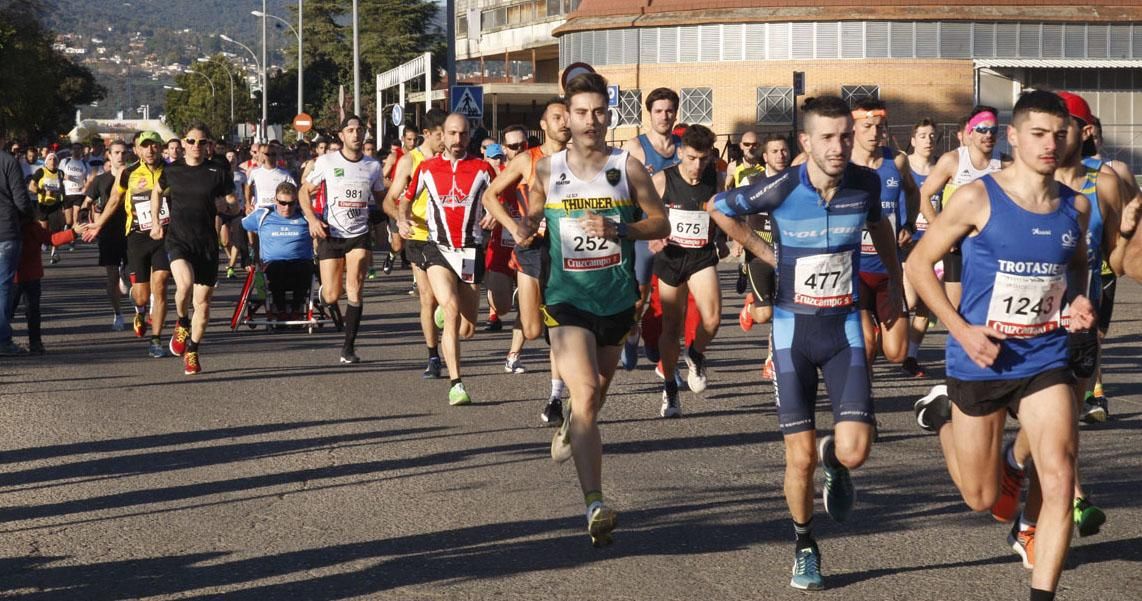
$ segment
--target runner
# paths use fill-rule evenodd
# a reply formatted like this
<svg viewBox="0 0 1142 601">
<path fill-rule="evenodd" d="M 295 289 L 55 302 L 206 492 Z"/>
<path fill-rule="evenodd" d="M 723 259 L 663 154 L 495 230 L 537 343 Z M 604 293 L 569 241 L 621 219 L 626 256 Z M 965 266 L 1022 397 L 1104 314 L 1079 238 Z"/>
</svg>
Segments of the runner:
<svg viewBox="0 0 1142 601">
<path fill-rule="evenodd" d="M 417 133 L 415 127 L 406 127 L 402 135 L 400 144 L 393 144 L 393 150 L 386 158 L 382 165 L 382 170 L 385 176 L 386 189 L 391 189 L 397 165 L 402 157 L 417 147 Z M 404 240 L 400 235 L 396 220 L 389 218 L 386 223 L 388 232 L 390 249 L 382 263 L 382 271 L 386 274 L 390 274 L 394 265 L 395 258 L 399 255 L 402 260 L 403 269 L 409 264 L 404 252 Z"/>
<path fill-rule="evenodd" d="M 404 251 L 413 269 L 413 288 L 419 298 L 419 319 L 428 354 L 427 365 L 421 377 L 427 379 L 439 378 L 443 367 L 438 348 L 438 336 L 435 321 L 436 301 L 428 278 L 424 271 L 424 248 L 428 241 L 429 233 L 425 215 L 428 198 L 427 191 L 421 191 L 409 209 L 411 221 L 408 234 L 398 229 L 398 233 L 404 240 Z M 392 182 L 384 201 L 384 210 L 390 220 L 399 223 L 404 219 L 397 205 L 409 186 L 413 173 L 423 161 L 444 151 L 443 128 L 447 113 L 439 109 L 431 109 L 426 112 L 421 124 L 423 139 L 421 145 L 408 152 L 397 163 Z"/>
<path fill-rule="evenodd" d="M 273 209 L 275 205 L 275 192 L 281 183 L 286 182 L 297 185 L 291 174 L 277 164 L 282 157 L 281 146 L 272 144 L 265 146 L 263 151 L 259 155 L 259 165 L 252 169 L 248 173 L 243 195 L 245 199 L 244 214 L 250 214 L 260 208 L 266 208 Z M 256 231 L 250 231 L 247 237 L 253 251 L 253 261 L 260 261 L 258 241 Z"/>
<path fill-rule="evenodd" d="M 167 165 L 183 160 L 184 156 L 184 151 L 182 143 L 178 138 L 172 138 L 166 142 L 163 152 L 163 159 Z"/>
<path fill-rule="evenodd" d="M 646 109 L 650 117 L 650 131 L 628 140 L 622 148 L 642 164 L 650 175 L 654 174 L 678 163 L 677 149 L 681 139 L 673 133 L 677 117 L 679 97 L 672 89 L 658 88 L 651 91 L 645 102 Z M 640 337 L 646 338 L 640 331 L 640 323 L 648 305 L 652 287 L 653 258 L 648 239 L 635 242 L 634 266 L 639 287 L 639 300 L 636 305 L 635 324 L 623 348 L 622 363 L 625 370 L 633 370 L 637 363 L 638 348 Z M 653 363 L 659 362 L 657 340 L 652 336 L 647 342 L 648 358 Z M 652 320 L 651 327 L 660 330 L 660 320 Z"/>
<path fill-rule="evenodd" d="M 126 328 L 121 314 L 121 296 L 125 290 L 123 281 L 127 258 L 126 217 L 124 212 L 117 211 L 108 222 L 108 227 L 98 239 L 99 249 L 98 265 L 104 267 L 106 272 L 106 290 L 113 312 L 112 331 L 121 331 Z M 95 220 L 104 211 L 112 195 L 116 181 L 126 167 L 125 163 L 128 147 L 123 140 L 114 140 L 106 151 L 104 171 L 94 179 L 88 189 L 87 196 L 93 205 Z"/>
<path fill-rule="evenodd" d="M 153 240 L 165 240 L 165 246 L 176 285 L 175 304 L 177 320 L 169 345 L 172 355 L 184 357 L 184 374 L 192 376 L 201 372 L 199 350 L 209 319 L 209 306 L 218 277 L 219 241 L 214 227 L 217 214 L 226 210 L 226 204 L 236 205 L 232 176 L 217 164 L 207 160 L 207 147 L 212 141 L 209 129 L 204 123 L 195 123 L 188 128 L 184 137 L 184 156 L 182 161 L 166 166 L 151 194 L 151 206 L 158 206 L 166 195 L 171 218 L 165 228 L 161 219 L 151 230 L 150 235 Z M 189 314 L 192 299 L 194 307 L 193 322 Z"/>
<path fill-rule="evenodd" d="M 908 336 L 908 347 L 907 356 L 901 365 L 903 372 L 912 377 L 924 377 L 927 371 L 918 361 L 918 353 L 930 323 L 931 313 L 918 296 L 909 279 L 905 278 L 904 282 L 906 305 L 911 314 Z M 934 120 L 923 118 L 912 127 L 911 143 L 912 153 L 908 155 L 909 168 L 915 185 L 922 188 L 933 169 L 933 152 L 938 138 Z M 916 216 L 915 231 L 912 236 L 913 244 L 918 243 L 929 224 L 922 209 Z M 940 206 L 942 191 L 937 191 L 929 200 L 934 214 Z"/>
<path fill-rule="evenodd" d="M 244 209 L 247 205 L 246 186 L 248 179 L 246 173 L 239 167 L 237 150 L 226 150 L 225 157 L 229 165 L 235 193 L 236 204 L 231 211 L 219 214 L 218 219 L 220 242 L 227 254 L 227 266 L 226 277 L 230 279 L 235 277 L 236 269 L 239 265 L 244 269 L 250 263 L 248 238 L 240 223 L 246 213 Z"/>
<path fill-rule="evenodd" d="M 880 207 L 880 182 L 875 172 L 850 162 L 853 145 L 853 118 L 847 102 L 828 95 L 805 102 L 803 131 L 798 138 L 808 158 L 802 166 L 716 196 L 708 209 L 719 226 L 754 255 L 776 267 L 777 282 L 773 329 L 776 375 L 774 388 L 786 456 L 785 495 L 794 523 L 796 542 L 791 587 L 812 590 L 822 589 L 821 554 L 812 534 L 813 504 L 813 473 L 819 460 L 825 471 L 824 505 L 829 516 L 840 523 L 848 519 L 856 496 L 849 471 L 862 465 L 869 454 L 875 420 L 859 318 L 859 272 L 855 267 L 861 255 L 861 231 L 865 225 L 890 275 L 890 290 L 902 297 L 895 233 Z M 833 411 L 835 433 L 816 441 L 815 409 L 819 369 L 823 372 Z M 773 224 L 776 253 L 738 216 L 767 211 Z"/>
<path fill-rule="evenodd" d="M 484 210 L 479 200 L 495 175 L 486 161 L 467 152 L 470 136 L 468 120 L 462 114 L 452 113 L 445 120 L 443 130 L 444 151 L 435 157 L 422 161 L 415 170 L 400 205 L 401 219 L 399 223 L 402 236 L 411 235 L 412 204 L 422 192 L 427 192 L 425 219 L 429 230 L 429 243 L 422 248 L 422 265 L 436 301 L 443 313 L 443 331 L 441 344 L 450 380 L 449 404 L 455 406 L 471 404 L 472 400 L 462 381 L 460 338 L 467 339 L 474 335 L 479 303 L 479 286 L 484 276 L 483 231 L 480 225 Z"/>
<path fill-rule="evenodd" d="M 518 221 L 499 199 L 515 189 L 520 214 L 527 215 L 529 205 L 529 192 L 535 182 L 536 166 L 540 160 L 564 150 L 571 138 L 567 105 L 560 99 L 552 99 L 545 105 L 539 124 L 545 135 L 543 145 L 533 146 L 510 162 L 505 170 L 492 183 L 482 200 L 486 209 L 516 241 L 513 258 L 516 265 L 517 319 L 513 329 L 519 329 L 526 340 L 534 340 L 545 333 L 542 311 L 542 286 L 546 279 L 546 261 L 547 253 L 544 221 L 531 239 L 521 238 L 522 222 Z M 564 415 L 562 399 L 565 383 L 559 374 L 557 361 L 551 355 L 551 391 L 540 415 L 541 421 L 550 426 L 562 425 Z"/>
<path fill-rule="evenodd" d="M 662 308 L 662 326 L 659 344 L 662 373 L 673 374 L 679 358 L 679 342 L 687 312 L 687 299 L 692 293 L 700 320 L 694 340 L 685 350 L 683 357 L 688 369 L 687 382 L 692 392 L 701 393 L 707 388 L 706 350 L 719 329 L 721 314 L 721 295 L 716 266 L 720 257 L 705 204 L 724 184 L 713 163 L 716 135 L 703 125 L 689 126 L 681 139 L 678 151 L 679 163 L 653 175 L 651 180 L 669 212 L 670 235 L 654 256 L 653 272 L 658 279 L 658 290 Z M 664 378 L 660 415 L 666 418 L 682 416 L 677 383 L 674 378 Z"/>
<path fill-rule="evenodd" d="M 1064 153 L 1070 118 L 1062 100 L 1053 93 L 1033 90 L 1017 100 L 1006 136 L 1016 158 L 1010 167 L 960 188 L 946 201 L 942 217 L 932 223 L 908 263 L 908 274 L 922 299 L 949 330 L 947 353 L 948 394 L 931 394 L 916 403 L 917 422 L 925 429 L 938 432 L 949 472 L 967 504 L 975 511 L 991 509 L 999 498 L 1005 461 L 1001 449 L 1007 412 L 1014 412 L 1030 441 L 1030 453 L 1044 488 L 1037 526 L 1025 532 L 1014 524 L 1009 541 L 1032 570 L 1030 600 L 1040 601 L 1053 599 L 1072 534 L 1076 420 L 1065 329 L 1060 326 L 1061 303 L 1070 300 L 1072 329 L 1086 329 L 1095 324 L 1092 303 L 1084 295 L 1088 272 L 1084 235 L 1091 212 L 1089 200 L 1055 181 L 1054 174 Z M 963 255 L 963 297 L 958 312 L 934 275 L 934 264 L 958 241 Z"/>
<path fill-rule="evenodd" d="M 535 185 L 529 187 L 527 218 L 519 225 L 519 244 L 527 244 L 546 217 L 550 275 L 547 279 L 543 312 L 550 338 L 555 363 L 571 389 L 570 413 L 552 440 L 552 459 L 562 462 L 573 456 L 586 507 L 587 529 L 594 546 L 609 545 L 618 514 L 604 503 L 602 483 L 602 445 L 597 421 L 621 351 L 621 343 L 632 327 L 638 292 L 632 274 L 633 240 L 663 239 L 670 231 L 663 207 L 641 163 L 626 152 L 606 145 L 608 117 L 606 79 L 595 73 L 585 73 L 572 78 L 565 87 L 573 143 L 565 150 L 537 160 Z"/>
<path fill-rule="evenodd" d="M 64 175 L 64 185 L 63 214 L 66 227 L 71 228 L 77 221 L 80 208 L 84 202 L 86 189 L 95 174 L 85 161 L 84 144 L 77 142 L 71 145 L 71 154 L 60 161 L 60 169 Z M 70 244 L 70 250 L 74 250 L 74 244 Z"/>
<path fill-rule="evenodd" d="M 739 324 L 743 330 L 748 332 L 755 323 L 767 323 L 772 319 L 774 294 L 776 287 L 775 269 L 771 265 L 748 252 L 743 252 L 745 275 L 751 290 L 746 296 L 743 308 L 739 315 Z M 770 178 L 785 170 L 789 165 L 791 155 L 787 139 L 779 134 L 771 133 L 760 142 L 762 165 L 739 168 L 734 174 L 732 186 L 727 185 L 727 189 L 744 188 L 760 177 Z M 769 214 L 762 212 L 746 216 L 747 225 L 767 244 L 773 244 L 772 223 Z M 768 337 L 767 354 L 762 371 L 762 380 L 774 381 L 773 343 L 772 329 Z M 735 243 L 735 247 L 740 249 L 742 245 Z M 746 139 L 743 135 L 743 152 Z"/>
<path fill-rule="evenodd" d="M 344 146 L 335 152 L 330 150 L 316 161 L 299 195 L 301 207 L 310 226 L 310 233 L 318 242 L 317 254 L 319 260 L 322 301 L 336 314 L 341 313 L 337 304 L 341 296 L 343 274 L 347 304 L 343 319 L 345 337 L 339 360 L 343 363 L 353 364 L 361 361 L 355 352 L 355 343 L 363 310 L 362 287 L 371 247 L 369 224 L 378 198 L 383 198 L 383 181 L 378 160 L 363 156 L 362 145 L 365 134 L 365 122 L 357 115 L 347 115 L 339 126 L 339 137 Z M 320 216 L 314 211 L 312 200 L 319 187 L 324 190 L 325 205 Z"/>
<path fill-rule="evenodd" d="M 37 199 L 35 218 L 49 232 L 57 230 L 63 221 L 62 213 L 65 175 L 58 167 L 58 156 L 50 151 L 45 158 L 43 166 L 35 170 L 28 183 L 28 190 Z M 55 246 L 51 246 L 49 263 L 54 265 L 60 260 Z"/>
<path fill-rule="evenodd" d="M 91 242 L 106 226 L 117 227 L 117 219 L 124 219 L 127 244 L 127 272 L 132 285 L 131 292 L 135 307 L 133 330 L 136 337 L 145 337 L 149 325 L 153 329 L 149 349 L 150 356 L 158 359 L 168 355 L 161 341 L 166 312 L 167 286 L 170 275 L 170 263 L 163 241 L 151 239 L 150 233 L 157 219 L 164 223 L 169 221 L 169 207 L 167 201 L 162 201 L 157 212 L 153 210 L 152 193 L 165 167 L 160 155 L 163 144 L 160 134 L 153 131 L 143 131 L 136 134 L 133 142 L 135 155 L 140 159 L 121 172 L 111 195 L 99 217 L 83 235 L 85 241 Z"/>
<path fill-rule="evenodd" d="M 918 204 L 918 191 L 912 179 L 906 155 L 883 146 L 887 131 L 888 117 L 886 105 L 878 99 L 867 97 L 857 102 L 853 111 L 854 125 L 854 147 L 852 153 L 852 162 L 876 170 L 881 182 L 881 212 L 893 232 L 898 244 L 897 253 L 911 241 Z M 902 363 L 906 356 L 909 322 L 903 307 L 904 297 L 901 290 L 889 290 L 889 268 L 883 262 L 869 235 L 862 238 L 862 251 L 860 263 L 860 311 L 867 363 L 871 373 L 878 349 L 890 363 Z"/>
<path fill-rule="evenodd" d="M 946 209 L 953 192 L 958 188 L 987 174 L 996 172 L 1011 163 L 1010 156 L 993 156 L 998 130 L 997 110 L 992 107 L 978 104 L 970 113 L 966 124 L 960 133 L 963 146 L 943 154 L 932 169 L 920 191 L 920 198 L 930 198 L 939 193 L 942 200 L 942 209 Z M 952 248 L 943 260 L 944 278 L 943 283 L 953 306 L 958 306 L 961 293 L 962 256 L 957 246 Z M 929 223 L 935 220 L 937 212 L 927 203 L 920 203 L 920 211 Z"/>
</svg>

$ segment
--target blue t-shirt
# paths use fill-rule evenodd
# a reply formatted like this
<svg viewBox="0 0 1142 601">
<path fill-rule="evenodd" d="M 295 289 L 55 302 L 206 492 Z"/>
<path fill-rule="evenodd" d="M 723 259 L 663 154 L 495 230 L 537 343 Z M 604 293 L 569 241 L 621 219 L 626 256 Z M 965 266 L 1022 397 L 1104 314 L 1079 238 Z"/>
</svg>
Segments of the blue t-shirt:
<svg viewBox="0 0 1142 601">
<path fill-rule="evenodd" d="M 244 229 L 258 234 L 261 260 L 266 261 L 310 260 L 313 256 L 313 248 L 308 223 L 300 212 L 294 217 L 283 217 L 270 207 L 264 207 L 254 210 L 241 221 Z"/>
<path fill-rule="evenodd" d="M 829 203 L 825 203 L 809 180 L 805 164 L 759 180 L 748 186 L 715 195 L 715 208 L 727 216 L 741 216 L 763 212 L 769 213 L 772 222 L 774 245 L 778 261 L 776 272 L 776 306 L 796 314 L 819 315 L 846 314 L 855 310 L 858 297 L 859 262 L 862 232 L 867 225 L 881 220 L 880 181 L 874 170 L 851 164 L 847 165 L 840 186 Z"/>
</svg>

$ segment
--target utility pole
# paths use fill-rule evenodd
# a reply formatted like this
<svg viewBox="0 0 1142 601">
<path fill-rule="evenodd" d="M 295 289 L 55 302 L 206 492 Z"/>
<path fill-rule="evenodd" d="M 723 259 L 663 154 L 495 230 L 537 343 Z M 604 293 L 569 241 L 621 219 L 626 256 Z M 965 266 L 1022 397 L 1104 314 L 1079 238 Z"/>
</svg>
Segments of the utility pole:
<svg viewBox="0 0 1142 601">
<path fill-rule="evenodd" d="M 358 0 L 353 0 L 352 5 L 353 35 L 353 71 L 354 93 L 354 114 L 359 116 L 361 112 L 360 99 L 360 88 L 359 41 Z"/>
<path fill-rule="evenodd" d="M 261 142 L 268 142 L 268 79 L 267 42 L 266 38 L 267 34 L 266 0 L 262 0 L 262 56 L 261 60 L 262 64 L 262 108 L 261 131 Z"/>
</svg>

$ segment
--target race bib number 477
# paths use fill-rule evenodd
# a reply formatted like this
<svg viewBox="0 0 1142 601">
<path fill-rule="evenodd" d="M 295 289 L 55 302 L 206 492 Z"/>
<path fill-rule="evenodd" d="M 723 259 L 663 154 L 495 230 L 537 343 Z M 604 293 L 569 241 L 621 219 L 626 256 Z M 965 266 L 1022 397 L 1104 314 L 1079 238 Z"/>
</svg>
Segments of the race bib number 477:
<svg viewBox="0 0 1142 601">
<path fill-rule="evenodd" d="M 853 304 L 852 285 L 852 255 L 848 251 L 829 254 L 817 255 L 797 258 L 795 266 L 794 303 L 821 308 L 843 307 Z"/>
</svg>

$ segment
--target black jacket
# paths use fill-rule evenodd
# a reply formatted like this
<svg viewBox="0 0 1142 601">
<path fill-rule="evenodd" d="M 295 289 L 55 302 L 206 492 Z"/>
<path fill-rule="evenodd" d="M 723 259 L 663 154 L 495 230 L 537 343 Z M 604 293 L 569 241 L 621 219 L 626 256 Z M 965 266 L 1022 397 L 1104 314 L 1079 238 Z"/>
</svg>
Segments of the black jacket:
<svg viewBox="0 0 1142 601">
<path fill-rule="evenodd" d="M 0 151 L 0 241 L 21 240 L 21 222 L 24 217 L 33 214 L 34 204 L 26 187 L 23 171 L 18 162 L 13 156 L 4 151 Z"/>
</svg>

